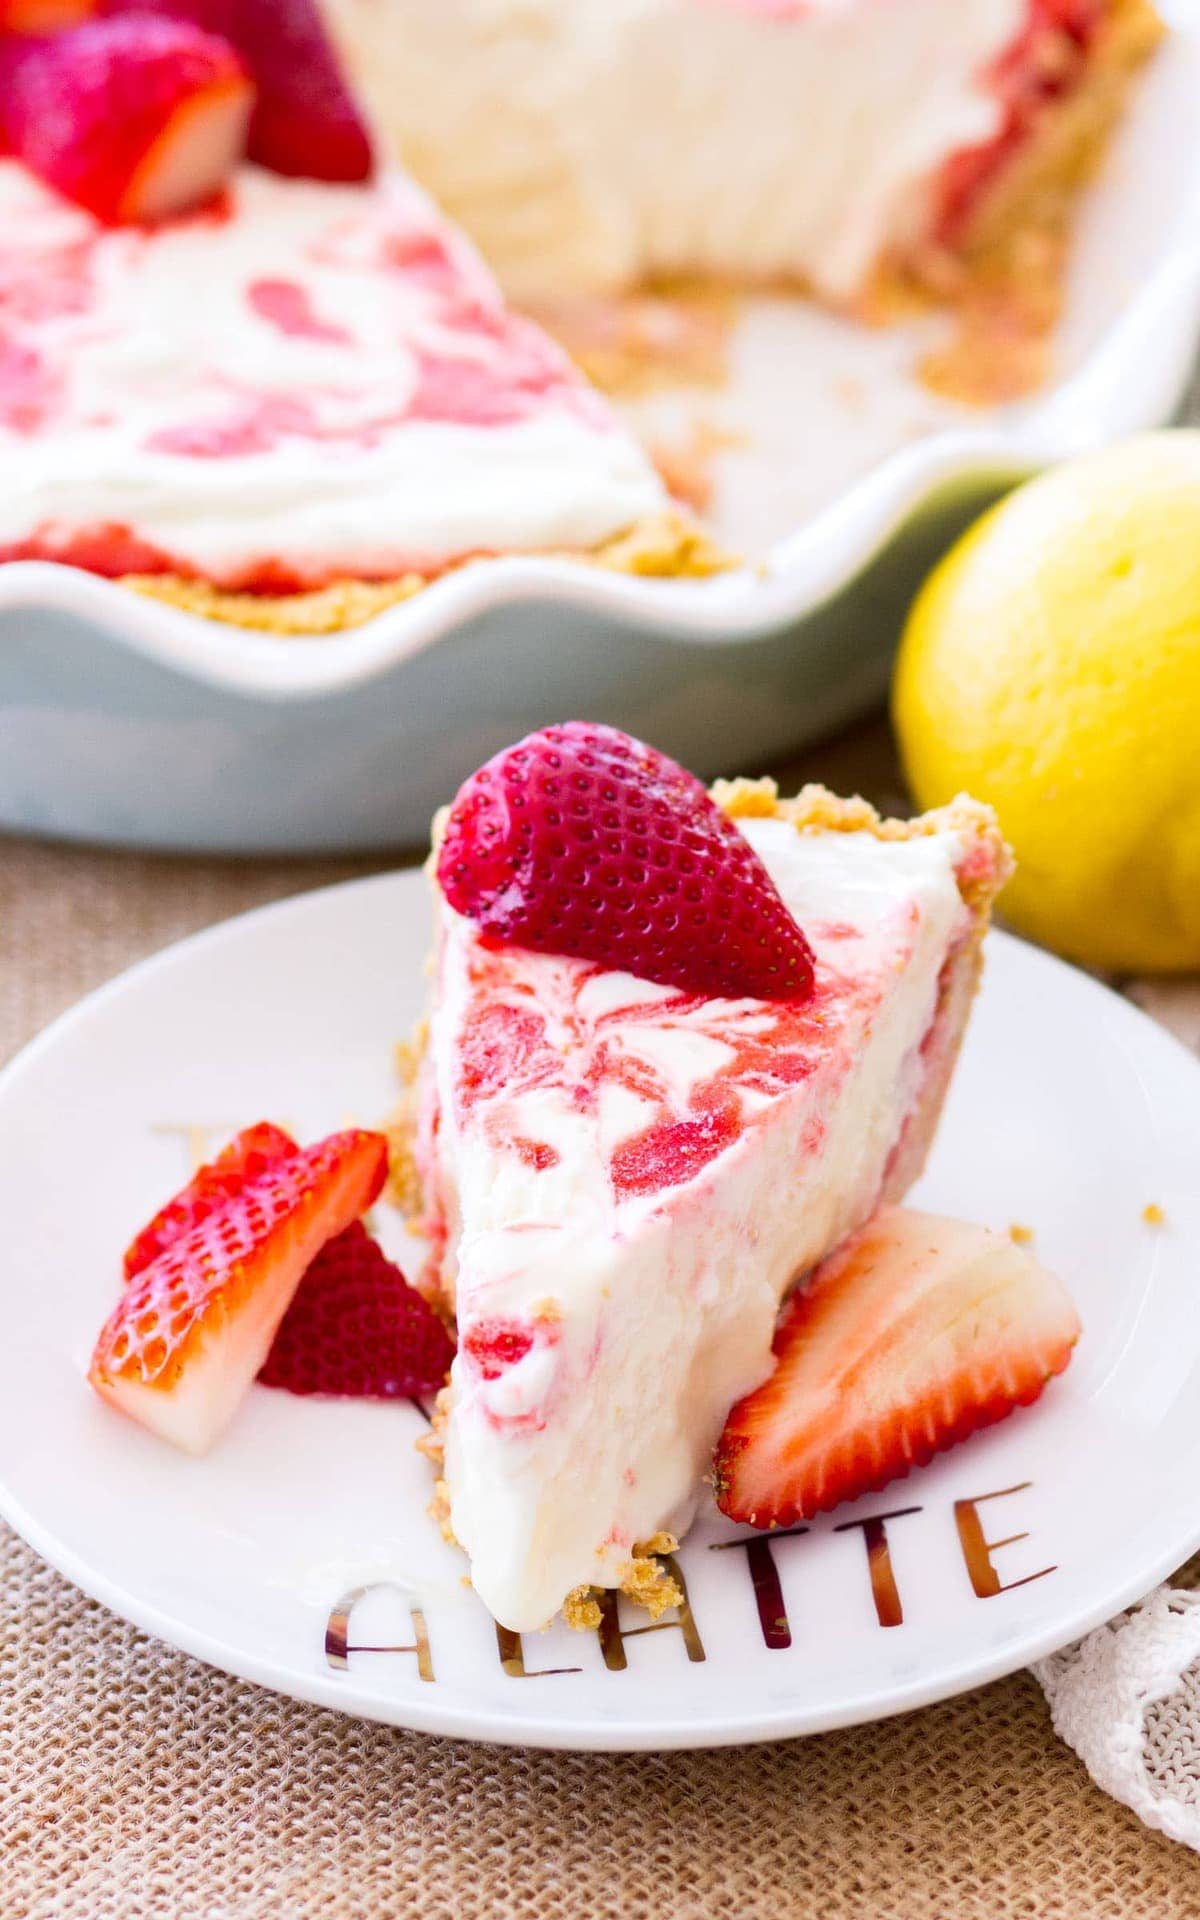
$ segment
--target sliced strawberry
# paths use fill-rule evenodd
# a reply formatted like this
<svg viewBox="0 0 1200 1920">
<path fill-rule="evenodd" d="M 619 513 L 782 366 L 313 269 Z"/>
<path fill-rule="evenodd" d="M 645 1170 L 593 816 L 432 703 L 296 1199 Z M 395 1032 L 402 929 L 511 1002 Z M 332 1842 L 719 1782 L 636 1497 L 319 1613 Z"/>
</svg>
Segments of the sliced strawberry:
<svg viewBox="0 0 1200 1920">
<path fill-rule="evenodd" d="M 570 722 L 542 729 L 496 756 L 466 781 L 451 807 L 437 863 L 438 879 L 450 905 L 476 923 L 486 946 L 512 945 L 580 958 L 705 996 L 800 999 L 813 990 L 813 959 L 809 946 L 749 842 L 710 798 L 701 782 L 662 753 L 609 726 Z"/>
<path fill-rule="evenodd" d="M 248 135 L 248 157 L 277 173 L 344 182 L 365 181 L 374 170 L 370 139 L 323 26 L 315 0 L 132 0 L 138 10 L 192 22 L 231 41 L 244 56 L 259 92 Z M 124 11 L 130 0 L 105 0 L 106 12 Z"/>
<path fill-rule="evenodd" d="M 243 149 L 255 92 L 240 55 L 225 41 L 184 22 L 132 13 L 91 22 L 51 38 L 33 41 L 8 70 L 4 106 L 5 131 L 12 150 L 32 171 L 62 194 L 108 223 L 147 222 L 178 214 L 210 198 L 226 181 Z"/>
<path fill-rule="evenodd" d="M 125 1278 L 132 1279 L 162 1254 L 171 1243 L 196 1226 L 274 1164 L 294 1157 L 301 1150 L 287 1133 L 270 1123 L 262 1122 L 240 1131 L 214 1161 L 201 1166 L 187 1185 L 165 1204 L 128 1247 L 124 1257 Z"/>
<path fill-rule="evenodd" d="M 787 1306 L 776 1336 L 776 1371 L 732 1410 L 717 1448 L 714 1470 L 718 1504 L 729 1517 L 763 1528 L 800 1521 L 885 1485 L 981 1428 L 1036 1400 L 1051 1377 L 1065 1369 L 1080 1331 L 1079 1319 L 1062 1283 L 1006 1237 L 960 1222 L 894 1208 L 885 1209 L 828 1259 Z"/>
<path fill-rule="evenodd" d="M 100 1396 L 162 1437 L 193 1453 L 204 1453 L 228 1423 L 266 1357 L 278 1327 L 302 1277 L 324 1244 L 359 1217 L 379 1194 L 386 1173 L 387 1145 L 383 1135 L 351 1130 L 269 1166 L 213 1212 L 176 1239 L 129 1283 L 99 1337 L 88 1374 Z"/>
<path fill-rule="evenodd" d="M 442 1322 L 359 1222 L 327 1243 L 308 1270 L 280 1326 L 259 1376 L 261 1383 L 297 1394 L 389 1399 L 432 1393 L 443 1385 L 455 1348 Z"/>
</svg>

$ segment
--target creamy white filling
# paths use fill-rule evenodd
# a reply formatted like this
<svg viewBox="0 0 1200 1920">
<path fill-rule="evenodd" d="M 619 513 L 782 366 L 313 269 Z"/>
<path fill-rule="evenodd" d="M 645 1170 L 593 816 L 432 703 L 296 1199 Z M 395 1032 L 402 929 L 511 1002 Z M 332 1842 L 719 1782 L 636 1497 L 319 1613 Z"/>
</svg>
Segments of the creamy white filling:
<svg viewBox="0 0 1200 1920">
<path fill-rule="evenodd" d="M 549 342 L 524 322 L 508 322 L 490 274 L 412 184 L 396 178 L 373 190 L 290 180 L 246 168 L 237 180 L 231 217 L 102 232 L 11 161 L 0 162 L 0 546 L 116 523 L 195 570 L 223 581 L 263 560 L 284 559 L 304 578 L 389 573 L 478 551 L 593 546 L 663 508 L 664 492 L 647 459 Z M 461 418 L 407 418 L 428 355 L 462 367 L 486 415 L 489 385 L 530 386 L 498 424 L 476 424 L 478 404 Z M 163 446 L 163 436 L 204 436 L 247 436 L 244 450 L 190 453 Z M 418 254 L 429 244 L 441 262 L 432 275 Z M 398 263 L 412 247 L 419 259 L 411 273 Z"/>
<path fill-rule="evenodd" d="M 966 918 L 953 870 L 961 849 L 953 835 L 887 844 L 865 835 L 800 835 L 783 821 L 741 822 L 826 966 L 878 985 L 846 1010 L 837 1046 L 808 1079 L 782 1093 L 742 1103 L 757 1122 L 686 1185 L 615 1200 L 607 1166 L 613 1147 L 646 1125 L 646 1111 L 626 1088 L 606 1088 L 598 1110 L 584 1111 L 565 1085 L 496 1094 L 456 1119 L 457 1047 L 471 1002 L 472 927 L 444 908 L 429 1070 L 440 1118 L 435 1170 L 453 1213 L 447 1277 L 457 1286 L 460 1340 L 500 1318 L 537 1329 L 531 1352 L 491 1381 L 460 1350 L 445 1448 L 452 1520 L 481 1596 L 501 1623 L 520 1631 L 543 1624 L 577 1584 L 618 1585 L 635 1543 L 689 1521 L 700 1479 L 730 1404 L 765 1376 L 778 1302 L 788 1283 L 869 1213 L 915 1090 L 914 1062 L 934 1011 L 940 969 Z M 575 963 L 513 954 L 509 982 L 533 991 L 551 1037 L 566 1043 L 568 1002 L 575 1006 L 572 1044 L 585 1052 L 603 1015 L 606 1041 L 667 1072 L 676 1097 L 719 1067 L 722 1046 L 772 1023 L 760 1002 L 715 1003 L 674 1027 L 656 1016 L 669 994 L 623 975 L 603 975 L 572 996 Z M 552 1145 L 559 1163 L 538 1172 L 504 1145 L 516 1134 Z"/>
<path fill-rule="evenodd" d="M 851 294 L 888 243 L 908 240 L 925 216 L 924 182 L 948 155 L 998 132 L 1002 107 L 985 82 L 987 69 L 1025 23 L 1029 0 L 814 0 L 794 8 L 756 8 L 705 0 L 459 0 L 439 7 L 422 0 L 323 0 L 324 8 L 384 132 L 448 210 L 468 227 L 511 289 L 528 294 L 617 288 L 656 272 L 703 271 L 753 278 L 800 277 L 832 297 Z"/>
</svg>

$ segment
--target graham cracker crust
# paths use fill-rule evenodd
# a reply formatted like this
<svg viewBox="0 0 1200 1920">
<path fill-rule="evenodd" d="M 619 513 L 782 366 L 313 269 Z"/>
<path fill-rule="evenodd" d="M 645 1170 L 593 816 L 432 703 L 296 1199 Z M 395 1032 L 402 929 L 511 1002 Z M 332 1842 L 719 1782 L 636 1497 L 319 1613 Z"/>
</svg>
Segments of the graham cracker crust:
<svg viewBox="0 0 1200 1920">
<path fill-rule="evenodd" d="M 390 581 L 340 580 L 315 591 L 278 595 L 230 592 L 203 581 L 168 573 L 123 576 L 119 584 L 138 594 L 212 621 L 281 638 L 318 637 L 357 628 L 389 608 L 415 597 L 435 580 L 487 556 L 476 556 L 432 576 L 413 572 Z M 646 578 L 707 578 L 737 565 L 735 558 L 722 550 L 698 525 L 682 513 L 666 512 L 620 533 L 589 552 L 558 551 L 541 557 L 569 558 L 609 571 Z"/>
</svg>

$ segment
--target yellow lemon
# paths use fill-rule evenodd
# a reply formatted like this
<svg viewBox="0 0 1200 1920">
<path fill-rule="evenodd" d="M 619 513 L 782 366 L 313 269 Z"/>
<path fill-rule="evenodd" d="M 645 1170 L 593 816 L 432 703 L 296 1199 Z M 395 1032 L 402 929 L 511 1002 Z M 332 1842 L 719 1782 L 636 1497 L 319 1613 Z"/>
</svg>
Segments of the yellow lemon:
<svg viewBox="0 0 1200 1920">
<path fill-rule="evenodd" d="M 1149 434 L 1063 465 L 1021 487 L 983 517 L 935 569 L 910 612 L 894 683 L 894 717 L 908 778 L 922 808 L 945 802 L 964 789 L 994 805 L 1018 859 L 1017 875 L 1001 900 L 1004 914 L 1019 930 L 1087 965 L 1125 971 L 1200 969 L 1200 430 Z"/>
</svg>

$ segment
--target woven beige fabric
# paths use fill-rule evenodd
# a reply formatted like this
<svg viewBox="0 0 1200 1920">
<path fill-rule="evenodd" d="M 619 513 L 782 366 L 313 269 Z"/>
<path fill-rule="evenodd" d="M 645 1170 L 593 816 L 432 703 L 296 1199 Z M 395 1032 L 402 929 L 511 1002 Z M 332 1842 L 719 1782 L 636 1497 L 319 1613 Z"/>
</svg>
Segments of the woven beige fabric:
<svg viewBox="0 0 1200 1920">
<path fill-rule="evenodd" d="M 809 1915 L 825 1920 L 1159 1920 L 1200 1914 L 1200 1862 L 1104 1797 L 1051 1731 L 1043 1695 L 1027 1675 L 906 1719 L 803 1742 L 710 1754 L 640 1757 L 521 1754 L 426 1740 L 292 1704 L 208 1670 L 104 1614 L 0 1527 L 0 1920 L 541 1920 L 785 1920 Z M 105 977 L 187 931 L 263 900 L 361 869 L 171 861 L 0 843 L 0 1055 Z M 1175 998 L 1158 990 L 1153 1010 L 1168 1015 Z"/>
</svg>

